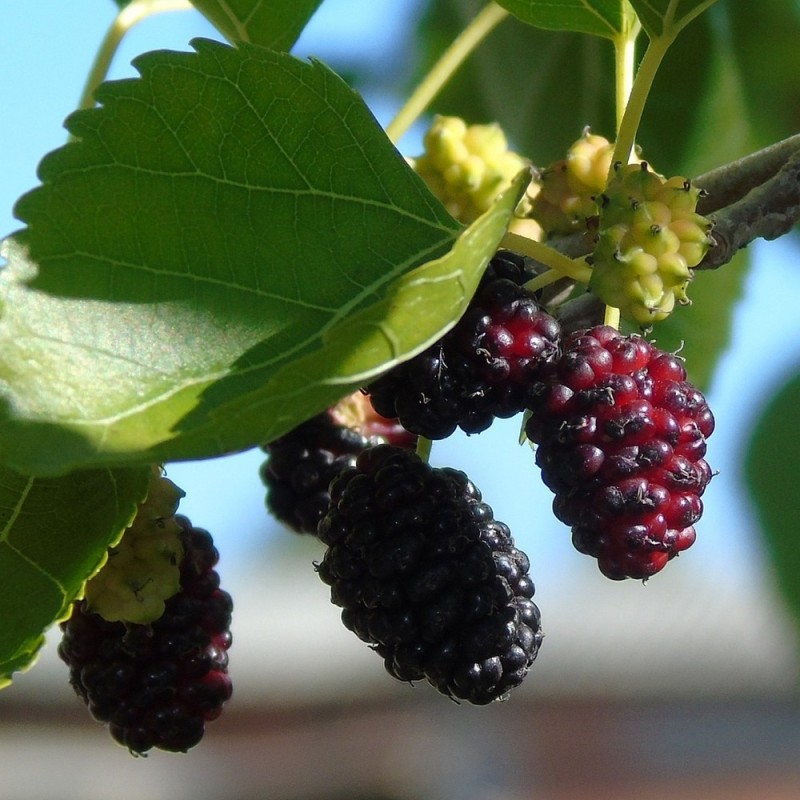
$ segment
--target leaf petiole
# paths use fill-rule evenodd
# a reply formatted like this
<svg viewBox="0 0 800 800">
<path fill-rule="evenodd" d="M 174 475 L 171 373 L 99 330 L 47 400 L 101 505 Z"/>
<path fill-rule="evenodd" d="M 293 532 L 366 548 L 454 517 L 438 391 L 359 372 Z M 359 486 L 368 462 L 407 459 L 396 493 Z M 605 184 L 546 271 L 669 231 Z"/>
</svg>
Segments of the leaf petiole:
<svg viewBox="0 0 800 800">
<path fill-rule="evenodd" d="M 631 92 L 635 74 L 635 48 L 637 39 L 641 29 L 640 20 L 628 3 L 626 3 L 626 16 L 623 30 L 614 38 L 615 58 L 615 89 L 616 111 L 616 125 L 619 132 Z"/>
<path fill-rule="evenodd" d="M 672 37 L 659 37 L 650 41 L 635 77 L 619 128 L 609 174 L 609 180 L 613 173 L 614 165 L 617 163 L 628 164 L 646 102 L 656 75 L 664 56 L 672 41 Z"/>
</svg>

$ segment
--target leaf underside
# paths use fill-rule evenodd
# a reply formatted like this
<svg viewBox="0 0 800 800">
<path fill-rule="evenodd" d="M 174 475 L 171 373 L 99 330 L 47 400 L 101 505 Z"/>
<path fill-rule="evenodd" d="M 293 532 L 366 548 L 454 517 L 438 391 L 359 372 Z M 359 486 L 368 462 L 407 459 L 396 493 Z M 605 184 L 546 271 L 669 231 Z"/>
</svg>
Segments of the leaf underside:
<svg viewBox="0 0 800 800">
<path fill-rule="evenodd" d="M 323 0 L 192 0 L 192 4 L 233 44 L 245 42 L 277 50 L 289 51 L 309 20 L 321 4 Z"/>
<path fill-rule="evenodd" d="M 0 617 L 0 688 L 9 682 L 13 672 L 27 668 L 34 660 L 43 640 L 43 632 L 66 614 L 71 603 L 79 594 L 87 577 L 100 565 L 108 546 L 132 520 L 138 503 L 146 495 L 148 469 L 136 469 L 84 471 L 57 478 L 33 478 L 6 469 L 0 470 Z"/>
<path fill-rule="evenodd" d="M 630 0 L 631 4 L 639 17 L 643 28 L 651 39 L 662 37 L 673 37 L 694 18 L 712 5 L 717 0 Z"/>
<path fill-rule="evenodd" d="M 142 78 L 106 84 L 97 91 L 100 108 L 76 113 L 66 123 L 76 141 L 44 158 L 39 171 L 43 185 L 21 198 L 15 212 L 29 226 L 5 245 L 9 265 L 0 274 L 5 311 L 0 323 L 0 459 L 26 474 L 54 474 L 91 466 L 211 457 L 251 447 L 290 428 L 395 361 L 407 357 L 448 325 L 468 300 L 461 282 L 449 283 L 448 306 L 431 286 L 443 279 L 422 275 L 412 298 L 403 287 L 407 272 L 449 253 L 460 228 L 396 151 L 359 97 L 325 66 L 243 44 L 236 48 L 202 40 L 193 43 L 197 53 L 152 52 L 135 61 Z M 510 210 L 506 208 L 483 249 L 460 249 L 457 271 L 471 285 L 499 240 Z M 368 309 L 381 308 L 400 291 L 415 311 L 359 327 L 349 318 Z M 377 327 L 391 347 L 372 347 L 369 336 Z M 315 364 L 298 387 L 296 366 Z"/>
<path fill-rule="evenodd" d="M 498 4 L 505 8 L 520 20 L 534 26 L 554 30 L 581 32 L 614 39 L 623 29 L 625 17 L 622 3 L 618 0 L 498 0 Z"/>
</svg>

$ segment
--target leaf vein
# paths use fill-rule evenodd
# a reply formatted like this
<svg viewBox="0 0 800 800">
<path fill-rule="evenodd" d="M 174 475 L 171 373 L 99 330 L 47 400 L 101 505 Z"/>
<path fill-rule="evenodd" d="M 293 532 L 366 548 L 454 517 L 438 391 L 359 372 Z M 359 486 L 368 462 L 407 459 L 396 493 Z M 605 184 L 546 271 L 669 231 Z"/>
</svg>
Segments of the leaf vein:
<svg viewBox="0 0 800 800">
<path fill-rule="evenodd" d="M 5 543 L 11 531 L 32 488 L 35 480 L 33 477 L 29 477 L 24 488 L 21 492 L 17 503 L 13 509 L 6 524 L 0 532 L 0 543 Z"/>
<path fill-rule="evenodd" d="M 57 578 L 35 561 L 28 556 L 22 550 L 11 544 L 7 539 L 0 542 L 0 544 L 5 546 L 41 575 L 54 584 L 57 589 L 61 594 L 63 598 L 67 598 L 69 593 L 64 585 Z"/>
</svg>

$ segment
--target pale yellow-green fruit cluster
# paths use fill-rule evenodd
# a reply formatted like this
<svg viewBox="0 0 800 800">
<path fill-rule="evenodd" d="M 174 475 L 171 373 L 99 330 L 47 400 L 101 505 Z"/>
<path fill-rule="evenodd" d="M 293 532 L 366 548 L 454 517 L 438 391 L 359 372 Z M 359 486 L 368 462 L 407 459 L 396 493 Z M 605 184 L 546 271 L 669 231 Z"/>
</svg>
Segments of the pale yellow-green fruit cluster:
<svg viewBox="0 0 800 800">
<path fill-rule="evenodd" d="M 666 318 L 677 303 L 689 303 L 686 291 L 693 274 L 692 268 L 701 261 L 712 242 L 710 236 L 711 222 L 695 211 L 701 192 L 683 177 L 666 178 L 649 169 L 647 161 L 618 167 L 601 199 L 597 245 L 592 257 L 593 264 L 590 288 L 606 304 L 620 309 L 621 313 L 646 326 Z"/>
<path fill-rule="evenodd" d="M 108 549 L 106 564 L 86 583 L 85 594 L 88 610 L 101 616 L 108 621 L 121 621 L 139 624 L 147 624 L 160 618 L 164 611 L 165 601 L 180 590 L 180 564 L 183 554 L 181 539 L 181 529 L 174 516 L 184 492 L 164 476 L 160 467 L 153 467 L 147 497 L 139 506 L 135 519 L 116 545 Z"/>
<path fill-rule="evenodd" d="M 541 172 L 539 180 L 540 191 L 533 201 L 531 215 L 541 226 L 548 238 L 586 229 L 586 220 L 598 214 L 596 199 L 605 188 L 610 169 L 614 146 L 605 137 L 593 134 L 587 129 L 568 149 L 566 157 L 555 162 Z"/>
<path fill-rule="evenodd" d="M 423 179 L 436 197 L 440 199 L 452 216 L 468 225 L 490 208 L 521 171 L 530 167 L 531 162 L 509 149 L 507 139 L 501 127 L 497 123 L 468 125 L 461 117 L 437 115 L 424 138 L 425 153 L 410 160 L 415 170 Z M 525 197 L 517 211 L 521 218 L 527 210 Z"/>
</svg>

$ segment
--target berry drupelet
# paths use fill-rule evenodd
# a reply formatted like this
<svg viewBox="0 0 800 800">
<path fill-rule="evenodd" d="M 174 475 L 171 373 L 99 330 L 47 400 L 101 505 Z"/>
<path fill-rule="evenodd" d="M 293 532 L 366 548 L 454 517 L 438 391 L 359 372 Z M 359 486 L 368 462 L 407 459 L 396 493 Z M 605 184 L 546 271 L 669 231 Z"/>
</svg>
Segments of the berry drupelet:
<svg viewBox="0 0 800 800">
<path fill-rule="evenodd" d="M 183 753 L 198 743 L 204 734 L 205 723 L 218 717 L 233 690 L 227 671 L 232 603 L 230 596 L 219 588 L 219 577 L 214 568 L 219 556 L 208 531 L 193 527 L 188 519 L 178 514 L 185 553 L 180 565 L 180 591 L 167 600 L 162 617 L 147 625 L 107 620 L 87 610 L 85 600 L 75 602 L 70 618 L 61 624 L 63 636 L 58 649 L 59 656 L 70 668 L 70 683 L 97 720 L 108 723 L 111 737 L 137 755 L 154 748 Z"/>
<path fill-rule="evenodd" d="M 331 588 L 331 601 L 342 608 L 342 622 L 382 657 L 389 674 L 402 681 L 426 680 L 441 692 L 455 699 L 483 705 L 502 698 L 523 680 L 538 652 L 542 637 L 539 610 L 531 599 L 534 593 L 527 556 L 516 548 L 507 526 L 494 519 L 492 509 L 482 501 L 480 492 L 462 471 L 431 467 L 411 451 L 381 445 L 361 453 L 355 467 L 346 470 L 331 484 L 331 509 L 320 524 L 318 535 L 328 547 L 317 572 Z"/>
<path fill-rule="evenodd" d="M 496 417 L 509 418 L 524 409 L 525 388 L 536 376 L 539 368 L 556 354 L 561 329 L 556 320 L 539 307 L 534 295 L 522 285 L 532 277 L 522 256 L 502 250 L 491 261 L 467 310 L 454 328 L 420 354 L 396 367 L 369 385 L 367 391 L 378 414 L 397 417 L 405 429 L 430 439 L 445 439 L 459 427 L 467 433 L 478 433 L 488 428 Z"/>
<path fill-rule="evenodd" d="M 695 525 L 703 510 L 701 497 L 712 475 L 705 458 L 707 437 L 714 431 L 714 418 L 703 395 L 688 380 L 682 361 L 638 336 L 623 335 L 612 327 L 599 326 L 572 334 L 564 340 L 562 354 L 529 391 L 530 414 L 526 424 L 526 436 L 537 445 L 536 458 L 546 485 L 555 493 L 554 510 L 557 517 L 572 528 L 573 543 L 580 552 L 596 557 L 601 571 L 611 579 L 636 578 L 644 580 L 662 569 L 669 560 L 695 542 Z"/>
</svg>

